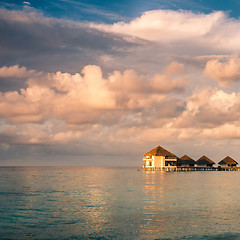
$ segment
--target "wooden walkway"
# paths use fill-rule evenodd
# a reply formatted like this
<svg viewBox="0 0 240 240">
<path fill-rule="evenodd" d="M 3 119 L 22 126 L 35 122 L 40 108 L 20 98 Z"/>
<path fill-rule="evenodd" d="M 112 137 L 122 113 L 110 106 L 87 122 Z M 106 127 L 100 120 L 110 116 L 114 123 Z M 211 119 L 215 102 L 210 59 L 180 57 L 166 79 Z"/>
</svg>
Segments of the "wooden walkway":
<svg viewBox="0 0 240 240">
<path fill-rule="evenodd" d="M 180 167 L 169 167 L 167 166 L 159 168 L 153 167 L 146 168 L 142 167 L 138 169 L 139 172 L 142 168 L 145 171 L 151 172 L 162 171 L 169 172 L 186 171 L 240 171 L 240 167 L 232 167 L 227 168 L 213 167 Z"/>
</svg>

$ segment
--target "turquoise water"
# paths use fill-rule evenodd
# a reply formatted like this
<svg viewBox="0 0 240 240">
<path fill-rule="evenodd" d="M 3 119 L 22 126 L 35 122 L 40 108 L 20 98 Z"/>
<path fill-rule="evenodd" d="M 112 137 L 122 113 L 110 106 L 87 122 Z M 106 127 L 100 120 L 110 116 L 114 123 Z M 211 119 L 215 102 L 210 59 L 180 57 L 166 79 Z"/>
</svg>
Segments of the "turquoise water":
<svg viewBox="0 0 240 240">
<path fill-rule="evenodd" d="M 0 239 L 208 239 L 240 239 L 240 172 L 175 172 L 151 173 L 139 172 L 134 168 L 72 167 L 0 167 Z"/>
</svg>

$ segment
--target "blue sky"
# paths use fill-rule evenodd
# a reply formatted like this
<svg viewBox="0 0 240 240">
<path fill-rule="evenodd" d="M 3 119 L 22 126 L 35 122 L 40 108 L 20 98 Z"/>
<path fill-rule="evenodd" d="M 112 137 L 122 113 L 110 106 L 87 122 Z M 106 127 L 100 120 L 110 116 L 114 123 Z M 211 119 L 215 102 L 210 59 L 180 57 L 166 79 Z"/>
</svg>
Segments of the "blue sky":
<svg viewBox="0 0 240 240">
<path fill-rule="evenodd" d="M 151 0 L 147 1 L 141 0 L 124 0 L 120 1 L 104 0 L 95 1 L 89 0 L 80 1 L 72 0 L 50 1 L 44 0 L 40 1 L 32 0 L 28 1 L 1 1 L 1 5 L 9 9 L 20 9 L 25 6 L 30 6 L 42 12 L 47 16 L 84 21 L 105 22 L 109 22 L 107 23 L 123 20 L 128 20 L 137 17 L 143 12 L 157 9 L 188 10 L 198 12 L 209 13 L 213 11 L 226 11 L 232 18 L 238 18 L 240 14 L 240 2 L 236 0 L 193 0 L 186 0 L 182 1 L 176 0 L 167 1 L 161 0 Z"/>
<path fill-rule="evenodd" d="M 0 165 L 98 165 L 121 166 L 140 166 L 143 154 L 159 144 L 180 157 L 186 153 L 195 160 L 205 154 L 216 162 L 229 155 L 239 162 L 240 124 L 240 24 L 239 15 L 240 3 L 236 1 L 189 1 L 154 1 L 124 1 L 32 1 L 0 1 Z"/>
</svg>

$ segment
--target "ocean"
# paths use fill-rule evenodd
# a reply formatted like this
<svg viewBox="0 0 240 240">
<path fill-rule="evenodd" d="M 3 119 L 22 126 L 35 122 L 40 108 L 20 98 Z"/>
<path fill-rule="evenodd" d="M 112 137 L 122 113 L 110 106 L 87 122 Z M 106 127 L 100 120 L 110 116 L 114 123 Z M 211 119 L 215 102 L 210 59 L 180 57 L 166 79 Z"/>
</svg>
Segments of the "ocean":
<svg viewBox="0 0 240 240">
<path fill-rule="evenodd" d="M 240 172 L 221 172 L 217 171 L 203 172 L 167 172 L 149 173 L 132 168 L 88 167 L 0 167 L 0 239 L 83 239 L 132 239 L 207 239 L 240 239 Z"/>
</svg>

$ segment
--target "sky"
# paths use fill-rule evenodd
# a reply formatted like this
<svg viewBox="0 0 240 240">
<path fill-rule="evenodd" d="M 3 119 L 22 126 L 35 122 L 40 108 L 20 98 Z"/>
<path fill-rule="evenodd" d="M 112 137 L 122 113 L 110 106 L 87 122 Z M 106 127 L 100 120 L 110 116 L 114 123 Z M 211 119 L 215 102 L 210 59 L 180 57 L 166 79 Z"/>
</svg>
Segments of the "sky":
<svg viewBox="0 0 240 240">
<path fill-rule="evenodd" d="M 125 0 L 105 1 L 96 0 L 10 1 L 0 1 L 0 162 L 0 166 L 45 166 L 142 166 L 142 155 L 159 144 L 179 157 L 186 154 L 196 160 L 205 154 L 217 163 L 228 155 L 240 163 L 240 61 L 239 57 L 240 45 L 240 3 L 236 0 L 173 0 L 169 1 L 155 0 Z"/>
</svg>

